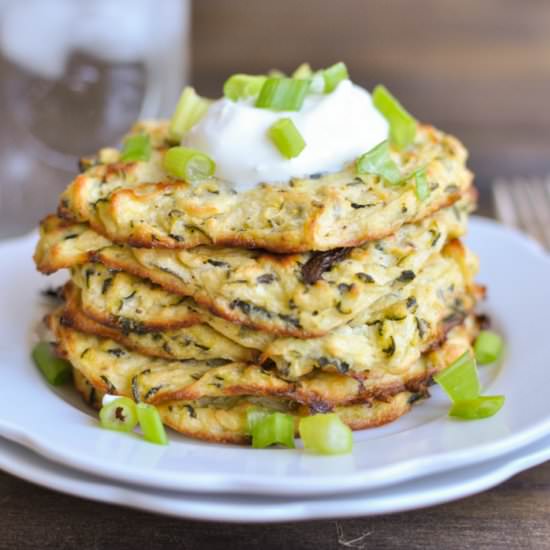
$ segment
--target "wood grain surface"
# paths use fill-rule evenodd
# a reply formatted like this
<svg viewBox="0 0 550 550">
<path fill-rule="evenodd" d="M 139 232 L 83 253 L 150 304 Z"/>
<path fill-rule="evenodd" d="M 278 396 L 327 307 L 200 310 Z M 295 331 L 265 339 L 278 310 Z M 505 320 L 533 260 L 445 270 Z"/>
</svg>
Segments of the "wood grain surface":
<svg viewBox="0 0 550 550">
<path fill-rule="evenodd" d="M 56 493 L 0 473 L 0 550 L 63 550 L 67 549 L 90 550 L 170 549 L 227 550 L 295 550 L 363 549 L 367 550 L 397 548 L 426 550 L 477 549 L 537 550 L 550 548 L 550 463 L 522 473 L 496 488 L 479 495 L 448 504 L 411 512 L 368 518 L 297 523 L 250 525 L 196 522 L 160 516 L 92 502 Z"/>
</svg>

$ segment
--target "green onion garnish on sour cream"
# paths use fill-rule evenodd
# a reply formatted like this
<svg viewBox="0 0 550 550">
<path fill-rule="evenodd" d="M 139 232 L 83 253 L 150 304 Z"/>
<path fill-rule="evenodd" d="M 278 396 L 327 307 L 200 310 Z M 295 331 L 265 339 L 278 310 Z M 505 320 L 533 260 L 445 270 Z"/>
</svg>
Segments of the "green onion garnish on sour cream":
<svg viewBox="0 0 550 550">
<path fill-rule="evenodd" d="M 228 78 L 224 84 L 223 91 L 225 97 L 234 101 L 257 96 L 264 84 L 267 78 L 266 76 L 262 75 L 235 74 Z"/>
<path fill-rule="evenodd" d="M 322 72 L 325 84 L 324 93 L 330 93 L 335 90 L 339 83 L 344 80 L 348 78 L 348 71 L 346 66 L 343 62 L 339 62 L 324 70 Z"/>
<path fill-rule="evenodd" d="M 184 135 L 205 115 L 211 103 L 211 101 L 200 96 L 195 92 L 194 88 L 188 86 L 184 90 L 181 95 L 177 104 L 176 109 L 171 119 L 169 130 L 171 141 L 179 142 Z"/>
<path fill-rule="evenodd" d="M 299 111 L 309 90 L 310 84 L 310 80 L 304 80 L 288 78 L 267 78 L 262 87 L 256 102 L 255 106 L 259 108 L 269 109 L 275 111 Z"/>
<path fill-rule="evenodd" d="M 312 77 L 314 73 L 311 67 L 308 63 L 302 63 L 292 74 L 292 78 L 297 79 L 308 79 Z"/>
<path fill-rule="evenodd" d="M 306 145 L 304 140 L 293 122 L 290 118 L 283 118 L 274 123 L 268 130 L 268 136 L 283 156 L 288 159 L 296 157 L 302 152 Z"/>
</svg>

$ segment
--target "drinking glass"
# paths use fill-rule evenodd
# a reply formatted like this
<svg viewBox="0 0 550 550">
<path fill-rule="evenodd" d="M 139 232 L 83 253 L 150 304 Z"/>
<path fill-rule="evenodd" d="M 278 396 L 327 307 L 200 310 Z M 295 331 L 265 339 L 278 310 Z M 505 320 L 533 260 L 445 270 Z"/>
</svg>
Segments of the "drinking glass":
<svg viewBox="0 0 550 550">
<path fill-rule="evenodd" d="M 116 144 L 136 119 L 169 116 L 188 77 L 189 61 L 189 0 L 0 0 L 0 238 L 22 233 L 34 227 L 42 216 L 55 209 L 58 195 L 75 175 L 79 157 L 92 154 L 101 147 Z"/>
</svg>

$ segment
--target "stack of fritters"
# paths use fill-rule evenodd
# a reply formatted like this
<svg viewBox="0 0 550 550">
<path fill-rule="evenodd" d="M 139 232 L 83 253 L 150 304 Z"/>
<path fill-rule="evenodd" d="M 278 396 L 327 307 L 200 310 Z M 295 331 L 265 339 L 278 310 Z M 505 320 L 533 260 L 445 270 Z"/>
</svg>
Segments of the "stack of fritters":
<svg viewBox="0 0 550 550">
<path fill-rule="evenodd" d="M 132 133 L 148 133 L 154 150 L 148 162 L 121 163 L 118 150 L 105 149 L 83 163 L 82 172 L 62 195 L 57 215 L 44 219 L 34 261 L 44 274 L 68 267 L 72 275 L 64 290 L 65 304 L 47 318 L 59 351 L 74 366 L 76 387 L 96 407 L 104 393 L 126 395 L 157 406 L 165 423 L 186 435 L 214 441 L 246 442 L 246 410 L 256 406 L 300 416 L 334 410 L 353 430 L 379 425 L 403 415 L 414 401 L 425 396 L 431 377 L 468 349 L 477 329 L 473 309 L 483 290 L 473 284 L 478 262 L 460 241 L 475 200 L 464 149 L 456 140 L 429 127 L 419 126 L 415 143 L 407 152 L 392 153 L 404 175 L 425 167 L 430 189 L 428 198 L 419 200 L 413 179 L 395 187 L 374 175 L 356 175 L 353 165 L 338 174 L 317 174 L 282 185 L 264 185 L 240 194 L 216 178 L 192 184 L 170 178 L 162 169 L 162 155 L 168 147 L 166 123 L 137 124 Z"/>
</svg>

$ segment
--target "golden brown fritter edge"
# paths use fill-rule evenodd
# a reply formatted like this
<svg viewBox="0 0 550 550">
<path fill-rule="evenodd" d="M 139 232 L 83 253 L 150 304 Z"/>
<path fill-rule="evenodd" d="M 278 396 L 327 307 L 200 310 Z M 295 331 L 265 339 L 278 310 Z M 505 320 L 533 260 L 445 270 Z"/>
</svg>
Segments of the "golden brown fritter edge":
<svg viewBox="0 0 550 550">
<path fill-rule="evenodd" d="M 199 306 L 233 323 L 246 325 L 257 330 L 302 338 L 321 336 L 333 328 L 348 321 L 371 301 L 376 299 L 388 284 L 406 269 L 420 270 L 426 254 L 439 252 L 446 241 L 464 232 L 466 213 L 453 208 L 445 210 L 418 226 L 411 224 L 401 229 L 399 235 L 367 246 L 350 250 L 346 256 L 332 263 L 324 274 L 310 284 L 303 277 L 303 272 L 314 256 L 309 255 L 276 257 L 255 252 L 250 258 L 251 251 L 235 251 L 238 257 L 233 257 L 231 249 L 184 251 L 186 257 L 179 260 L 177 251 L 148 250 L 142 259 L 140 251 L 126 247 L 104 246 L 108 242 L 84 225 L 66 227 L 60 219 L 47 218 L 41 229 L 42 236 L 36 248 L 35 259 L 39 270 L 46 273 L 92 260 L 100 263 L 111 269 L 125 272 L 159 285 L 169 292 L 184 296 L 191 296 Z M 256 301 L 252 290 L 259 287 L 262 292 Z M 377 282 L 367 272 L 372 269 Z M 217 280 L 218 287 L 211 288 Z M 462 206 L 468 209 L 468 201 Z M 269 305 L 265 302 L 269 295 Z"/>
<path fill-rule="evenodd" d="M 385 399 L 403 390 L 419 391 L 427 384 L 433 373 L 439 371 L 470 348 L 470 344 L 477 331 L 477 325 L 471 317 L 463 325 L 452 328 L 442 346 L 427 354 L 399 376 L 388 374 L 383 378 L 377 377 L 369 387 L 368 380 L 332 372 L 317 371 L 294 382 L 285 381 L 274 370 L 266 370 L 256 364 L 230 363 L 211 367 L 205 362 L 196 361 L 185 363 L 144 357 L 120 347 L 114 342 L 84 334 L 64 326 L 61 322 L 61 315 L 58 311 L 47 319 L 56 340 L 58 353 L 72 363 L 75 368 L 83 373 L 98 390 L 123 395 L 155 404 L 176 400 L 194 400 L 237 396 L 274 397 L 307 405 L 313 410 L 330 410 L 338 406 L 364 402 L 375 399 Z"/>
<path fill-rule="evenodd" d="M 176 401 L 163 404 L 157 407 L 164 424 L 185 436 L 214 443 L 246 444 L 250 442 L 250 437 L 246 432 L 246 414 L 248 409 L 259 404 L 243 399 L 239 399 L 223 407 L 223 403 L 204 404 L 194 401 Z M 352 430 L 358 430 L 376 427 L 392 422 L 410 410 L 413 393 L 401 392 L 386 401 L 378 401 L 341 407 L 334 411 Z M 97 409 L 101 407 L 103 393 L 94 386 L 78 371 L 74 369 L 74 385 L 86 403 Z M 295 432 L 298 436 L 297 428 L 299 417 L 307 415 L 307 411 L 299 410 L 292 413 L 295 417 Z"/>
</svg>

